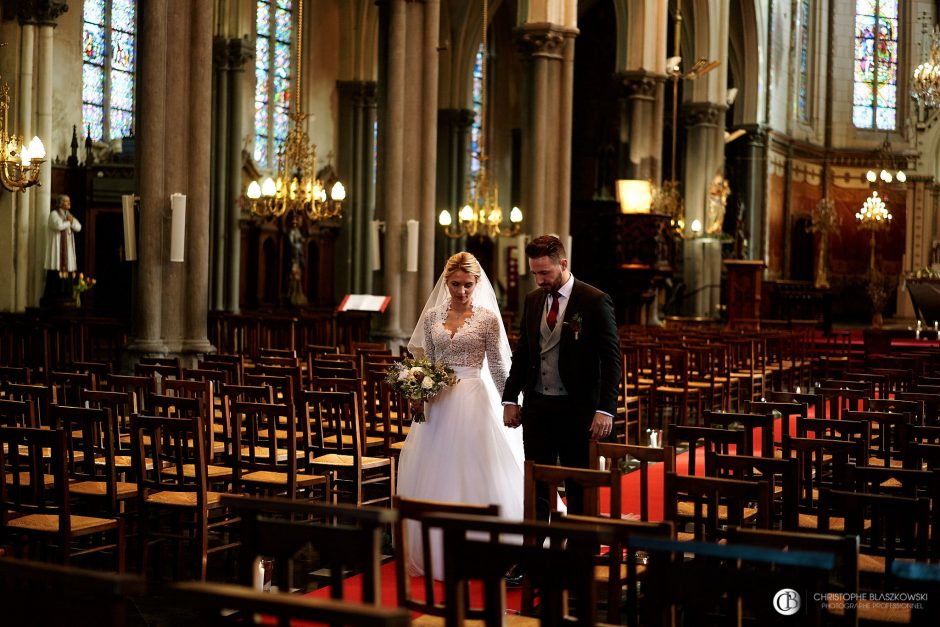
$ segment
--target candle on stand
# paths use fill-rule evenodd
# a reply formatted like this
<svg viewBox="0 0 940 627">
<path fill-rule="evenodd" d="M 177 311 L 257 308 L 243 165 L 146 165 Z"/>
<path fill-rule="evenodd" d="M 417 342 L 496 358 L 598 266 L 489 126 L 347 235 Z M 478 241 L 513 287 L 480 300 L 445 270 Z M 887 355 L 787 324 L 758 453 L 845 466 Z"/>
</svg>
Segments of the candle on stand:
<svg viewBox="0 0 940 627">
<path fill-rule="evenodd" d="M 122 195 L 123 232 L 124 236 L 124 257 L 126 261 L 135 261 L 137 258 L 136 243 L 136 235 L 134 205 L 135 199 L 134 195 Z"/>
<path fill-rule="evenodd" d="M 526 234 L 521 234 L 517 236 L 517 251 L 518 265 L 517 270 L 519 276 L 525 276 L 528 271 L 528 265 L 525 253 L 526 241 Z"/>
</svg>

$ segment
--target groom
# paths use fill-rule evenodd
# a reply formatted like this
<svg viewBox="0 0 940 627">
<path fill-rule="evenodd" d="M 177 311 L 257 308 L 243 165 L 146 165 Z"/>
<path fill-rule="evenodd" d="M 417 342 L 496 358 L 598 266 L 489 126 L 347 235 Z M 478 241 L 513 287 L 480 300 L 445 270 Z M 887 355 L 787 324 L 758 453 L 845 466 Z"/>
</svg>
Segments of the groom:
<svg viewBox="0 0 940 627">
<path fill-rule="evenodd" d="M 520 335 L 503 395 L 504 425 L 515 428 L 523 425 L 525 458 L 542 464 L 589 468 L 589 440 L 606 438 L 611 434 L 613 417 L 616 413 L 622 364 L 614 308 L 610 296 L 586 283 L 576 280 L 569 270 L 566 251 L 558 237 L 544 234 L 530 242 L 525 250 L 530 268 L 540 288 L 527 294 L 520 329 Z M 572 513 L 583 513 L 583 490 L 570 484 L 566 489 L 568 510 Z M 539 516 L 547 519 L 547 493 L 539 496 Z M 518 406 L 520 392 L 524 392 L 524 406 Z"/>
</svg>

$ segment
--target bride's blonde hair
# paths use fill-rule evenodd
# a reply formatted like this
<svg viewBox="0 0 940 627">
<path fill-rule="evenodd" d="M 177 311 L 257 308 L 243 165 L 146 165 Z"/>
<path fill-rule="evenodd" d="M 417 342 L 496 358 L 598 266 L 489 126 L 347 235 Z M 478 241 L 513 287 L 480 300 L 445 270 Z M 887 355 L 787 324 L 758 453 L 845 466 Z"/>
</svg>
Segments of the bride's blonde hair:
<svg viewBox="0 0 940 627">
<path fill-rule="evenodd" d="M 480 264 L 474 255 L 468 252 L 460 252 L 450 257 L 445 265 L 444 276 L 447 277 L 458 271 L 462 271 L 472 275 L 478 279 L 481 277 L 482 271 Z"/>
</svg>

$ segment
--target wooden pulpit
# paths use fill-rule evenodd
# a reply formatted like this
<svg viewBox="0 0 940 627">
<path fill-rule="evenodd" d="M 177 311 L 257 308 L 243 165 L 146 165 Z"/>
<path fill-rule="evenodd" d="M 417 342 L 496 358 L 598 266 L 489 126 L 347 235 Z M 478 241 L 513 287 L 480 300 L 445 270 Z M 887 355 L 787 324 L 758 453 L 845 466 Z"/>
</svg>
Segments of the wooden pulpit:
<svg viewBox="0 0 940 627">
<path fill-rule="evenodd" d="M 762 274 L 766 265 L 763 260 L 735 260 L 730 259 L 723 261 L 727 271 L 727 304 L 728 326 L 732 328 L 741 324 L 746 324 L 750 326 L 759 326 L 761 306 Z"/>
</svg>

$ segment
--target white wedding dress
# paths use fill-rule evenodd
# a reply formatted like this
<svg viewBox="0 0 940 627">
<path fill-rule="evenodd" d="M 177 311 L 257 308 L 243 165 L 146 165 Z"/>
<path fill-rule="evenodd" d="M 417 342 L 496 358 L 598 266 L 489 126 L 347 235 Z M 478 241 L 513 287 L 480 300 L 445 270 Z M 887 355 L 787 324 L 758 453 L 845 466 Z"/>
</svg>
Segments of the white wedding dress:
<svg viewBox="0 0 940 627">
<path fill-rule="evenodd" d="M 399 460 L 398 494 L 410 498 L 471 504 L 499 504 L 501 518 L 523 520 L 524 455 L 521 429 L 503 427 L 501 396 L 510 365 L 500 352 L 502 322 L 490 309 L 474 306 L 471 317 L 452 336 L 444 327 L 450 300 L 426 311 L 423 317 L 425 356 L 431 361 L 452 366 L 459 381 L 428 402 L 425 408 L 426 422 L 412 425 Z M 407 524 L 409 573 L 423 574 L 422 550 L 417 525 Z M 443 579 L 443 561 L 439 537 L 432 536 L 432 574 L 435 579 Z M 492 382 L 483 370 L 484 365 L 492 377 Z"/>
</svg>

